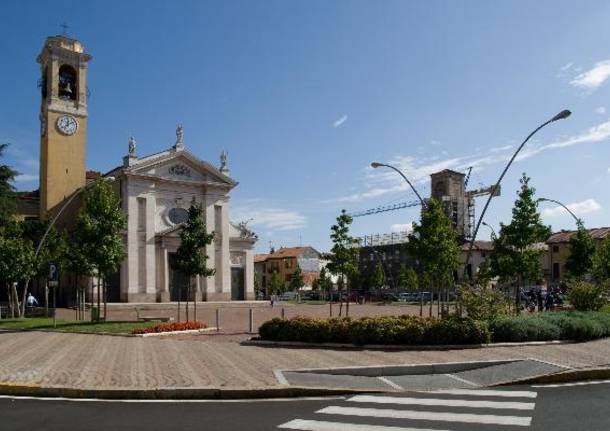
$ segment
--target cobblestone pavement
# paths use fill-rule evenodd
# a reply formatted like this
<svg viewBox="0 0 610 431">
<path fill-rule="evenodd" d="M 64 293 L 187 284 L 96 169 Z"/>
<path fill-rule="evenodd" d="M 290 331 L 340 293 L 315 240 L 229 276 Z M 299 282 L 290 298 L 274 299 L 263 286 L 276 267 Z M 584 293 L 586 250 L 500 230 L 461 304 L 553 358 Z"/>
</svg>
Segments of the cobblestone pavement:
<svg viewBox="0 0 610 431">
<path fill-rule="evenodd" d="M 207 387 L 226 388 L 253 388 L 272 387 L 278 384 L 273 373 L 274 369 L 390 364 L 403 364 L 519 358 L 534 358 L 573 367 L 582 367 L 610 364 L 610 339 L 584 343 L 545 346 L 503 347 L 441 351 L 383 351 L 373 350 L 353 351 L 289 348 L 270 348 L 239 345 L 238 341 L 246 335 L 206 335 L 154 338 L 141 338 L 95 335 L 40 332 L 8 332 L 0 332 L 0 382 L 13 382 L 81 388 L 137 388 Z"/>
</svg>

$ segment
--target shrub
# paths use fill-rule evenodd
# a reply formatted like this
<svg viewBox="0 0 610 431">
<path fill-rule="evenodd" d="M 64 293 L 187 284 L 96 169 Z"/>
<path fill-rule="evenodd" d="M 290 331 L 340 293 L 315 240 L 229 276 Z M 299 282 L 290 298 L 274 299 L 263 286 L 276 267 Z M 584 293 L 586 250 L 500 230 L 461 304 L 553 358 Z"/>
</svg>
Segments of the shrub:
<svg viewBox="0 0 610 431">
<path fill-rule="evenodd" d="M 435 344 L 467 344 L 488 343 L 491 337 L 487 324 L 475 321 L 468 317 L 462 318 L 453 316 L 441 319 L 405 315 L 397 317 L 393 316 L 369 317 L 354 320 L 347 318 L 315 319 L 299 317 L 291 319 L 284 319 L 276 318 L 266 322 L 258 329 L 261 339 L 279 341 L 332 342 L 357 344 L 355 345 L 374 344 L 387 345 L 391 344 L 410 345 Z"/>
<path fill-rule="evenodd" d="M 568 299 L 575 309 L 581 311 L 596 311 L 602 308 L 607 302 L 605 297 L 606 289 L 601 283 L 596 285 L 584 281 L 576 280 L 568 283 Z"/>
<path fill-rule="evenodd" d="M 153 326 L 141 328 L 134 328 L 132 331 L 133 334 L 139 334 L 156 333 L 169 332 L 200 329 L 207 328 L 207 324 L 203 322 L 197 321 L 189 321 L 185 322 L 181 322 L 161 323 Z"/>
<path fill-rule="evenodd" d="M 536 315 L 532 316 L 518 316 L 502 318 L 492 322 L 493 338 L 495 342 L 510 342 L 539 341 L 556 340 L 561 338 L 561 330 L 559 326 L 542 318 L 541 316 Z"/>
<path fill-rule="evenodd" d="M 476 320 L 480 320 L 488 322 L 492 322 L 498 318 L 510 314 L 510 302 L 504 294 L 495 290 L 486 288 L 472 288 L 468 286 L 464 286 L 461 290 L 461 303 L 468 316 Z"/>
</svg>

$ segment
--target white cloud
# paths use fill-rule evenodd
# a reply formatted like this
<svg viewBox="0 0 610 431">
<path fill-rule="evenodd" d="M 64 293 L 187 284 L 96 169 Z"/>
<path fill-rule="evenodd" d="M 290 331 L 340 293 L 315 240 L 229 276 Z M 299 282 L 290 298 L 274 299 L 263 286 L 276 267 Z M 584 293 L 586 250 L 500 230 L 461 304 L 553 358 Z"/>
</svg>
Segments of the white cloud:
<svg viewBox="0 0 610 431">
<path fill-rule="evenodd" d="M 333 127 L 336 128 L 340 127 L 343 124 L 347 121 L 348 117 L 346 114 L 342 116 L 333 123 Z"/>
<path fill-rule="evenodd" d="M 570 62 L 560 67 L 560 71 L 566 71 L 572 67 L 574 63 L 572 62 Z"/>
<path fill-rule="evenodd" d="M 606 60 L 596 63 L 592 69 L 586 71 L 576 76 L 570 83 L 573 86 L 588 90 L 594 90 L 604 83 L 610 76 L 610 60 Z"/>
<path fill-rule="evenodd" d="M 593 199 L 587 199 L 583 201 L 571 203 L 566 205 L 572 212 L 578 216 L 586 214 L 597 211 L 601 209 L 601 205 Z M 542 212 L 542 216 L 547 217 L 555 217 L 567 214 L 566 211 L 562 206 L 556 206 L 551 208 L 545 208 Z"/>
<path fill-rule="evenodd" d="M 602 106 L 601 106 L 595 109 L 595 111 L 596 113 L 601 114 L 605 114 L 606 112 L 606 108 Z"/>
<path fill-rule="evenodd" d="M 15 182 L 30 182 L 37 181 L 39 180 L 39 176 L 34 174 L 20 174 L 15 177 Z"/>
<path fill-rule="evenodd" d="M 392 224 L 391 227 L 391 232 L 411 232 L 412 230 L 412 223 L 407 223 L 405 224 Z"/>
<path fill-rule="evenodd" d="M 491 148 L 486 151 L 477 151 L 472 154 L 461 157 L 441 158 L 436 155 L 428 157 L 396 156 L 388 162 L 402 171 L 419 190 L 423 184 L 428 184 L 430 174 L 436 172 L 448 169 L 464 172 L 471 166 L 475 172 L 486 166 L 506 163 L 513 154 L 513 144 Z M 364 191 L 323 201 L 325 203 L 353 203 L 382 196 L 390 193 L 403 192 L 410 192 L 410 188 L 402 178 L 393 170 L 381 167 L 376 169 L 367 166 L 364 170 Z M 601 142 L 610 138 L 610 120 L 592 127 L 582 133 L 559 140 L 549 144 L 540 145 L 530 144 L 523 149 L 517 157 L 516 161 L 524 160 L 545 151 L 564 148 L 576 145 Z"/>
<path fill-rule="evenodd" d="M 257 205 L 251 204 L 234 208 L 232 216 L 233 220 L 246 220 L 253 219 L 248 223 L 252 226 L 273 231 L 284 231 L 301 229 L 307 225 L 307 218 L 296 211 L 273 207 L 261 208 L 263 202 L 259 202 Z"/>
</svg>

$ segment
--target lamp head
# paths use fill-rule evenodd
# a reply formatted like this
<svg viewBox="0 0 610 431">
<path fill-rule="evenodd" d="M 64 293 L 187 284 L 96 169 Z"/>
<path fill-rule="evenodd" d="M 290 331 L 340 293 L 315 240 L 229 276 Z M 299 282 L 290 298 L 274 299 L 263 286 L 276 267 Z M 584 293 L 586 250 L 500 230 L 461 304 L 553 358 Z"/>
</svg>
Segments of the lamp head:
<svg viewBox="0 0 610 431">
<path fill-rule="evenodd" d="M 378 162 L 372 162 L 371 165 L 372 168 L 377 168 L 381 166 L 382 166 L 382 164 Z"/>
<path fill-rule="evenodd" d="M 571 111 L 567 110 L 564 110 L 559 113 L 551 119 L 552 122 L 567 118 L 571 115 Z"/>
</svg>

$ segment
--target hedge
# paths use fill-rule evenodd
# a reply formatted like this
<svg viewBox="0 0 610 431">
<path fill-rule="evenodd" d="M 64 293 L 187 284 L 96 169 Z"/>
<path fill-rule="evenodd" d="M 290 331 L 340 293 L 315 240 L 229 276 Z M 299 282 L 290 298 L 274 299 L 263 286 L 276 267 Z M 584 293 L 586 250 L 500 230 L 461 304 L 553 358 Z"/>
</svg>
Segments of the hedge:
<svg viewBox="0 0 610 431">
<path fill-rule="evenodd" d="M 492 325 L 493 337 L 494 341 L 499 342 L 541 341 L 554 340 L 564 340 L 587 341 L 610 336 L 610 314 L 597 312 L 555 312 L 551 313 L 543 313 L 532 315 L 523 315 L 498 319 Z"/>
<path fill-rule="evenodd" d="M 323 319 L 316 319 L 304 317 L 297 317 L 290 319 L 275 318 L 264 323 L 259 329 L 260 338 L 264 340 L 277 341 L 291 341 L 325 343 L 325 342 L 348 343 L 358 345 L 370 344 L 387 345 L 436 345 L 481 344 L 491 342 L 491 333 L 487 324 L 467 317 L 450 316 L 442 319 L 421 317 L 408 315 L 397 316 L 367 317 L 354 320 L 348 317 Z"/>
</svg>

